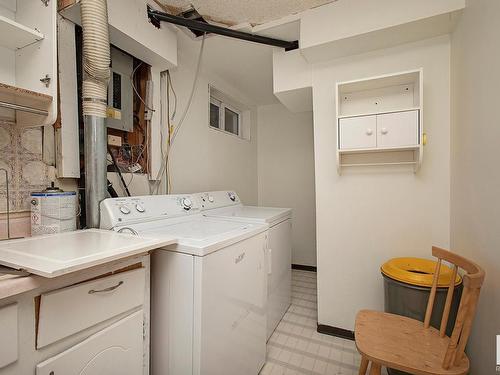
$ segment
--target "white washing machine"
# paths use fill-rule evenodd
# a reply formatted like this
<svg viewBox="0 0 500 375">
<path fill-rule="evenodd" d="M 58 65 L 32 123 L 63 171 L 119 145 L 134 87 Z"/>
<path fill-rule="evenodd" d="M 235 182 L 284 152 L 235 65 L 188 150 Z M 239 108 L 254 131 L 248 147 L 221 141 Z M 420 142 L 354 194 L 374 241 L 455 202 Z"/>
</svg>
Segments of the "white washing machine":
<svg viewBox="0 0 500 375">
<path fill-rule="evenodd" d="M 269 225 L 268 266 L 268 301 L 267 334 L 268 340 L 290 305 L 291 301 L 291 221 L 292 209 L 284 208 L 246 206 L 242 204 L 237 194 L 232 191 L 217 191 L 195 194 L 201 204 L 203 214 L 208 217 L 215 217 L 229 220 L 244 221 L 252 223 L 265 223 Z"/>
<path fill-rule="evenodd" d="M 267 293 L 266 282 L 267 224 L 242 222 L 206 217 L 201 214 L 201 205 L 194 196 L 165 195 L 106 199 L 101 205 L 101 227 L 115 231 L 136 233 L 144 237 L 160 238 L 165 235 L 178 237 L 178 243 L 155 251 L 152 257 L 152 282 L 151 359 L 153 375 L 229 375 L 240 374 L 257 375 L 264 364 L 266 355 L 266 309 Z"/>
</svg>

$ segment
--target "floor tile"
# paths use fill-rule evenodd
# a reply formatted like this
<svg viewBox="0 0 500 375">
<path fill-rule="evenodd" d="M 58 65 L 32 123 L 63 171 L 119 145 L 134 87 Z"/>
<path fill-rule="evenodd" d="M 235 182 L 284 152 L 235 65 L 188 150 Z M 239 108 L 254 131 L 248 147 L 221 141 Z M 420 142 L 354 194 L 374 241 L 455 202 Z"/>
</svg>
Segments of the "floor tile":
<svg viewBox="0 0 500 375">
<path fill-rule="evenodd" d="M 292 270 L 292 304 L 268 342 L 267 355 L 267 361 L 259 375 L 357 375 L 360 362 L 360 356 L 353 341 L 318 333 L 316 329 L 317 321 L 317 310 L 316 273 L 306 271 Z M 385 367 L 381 374 L 387 374 Z"/>
</svg>

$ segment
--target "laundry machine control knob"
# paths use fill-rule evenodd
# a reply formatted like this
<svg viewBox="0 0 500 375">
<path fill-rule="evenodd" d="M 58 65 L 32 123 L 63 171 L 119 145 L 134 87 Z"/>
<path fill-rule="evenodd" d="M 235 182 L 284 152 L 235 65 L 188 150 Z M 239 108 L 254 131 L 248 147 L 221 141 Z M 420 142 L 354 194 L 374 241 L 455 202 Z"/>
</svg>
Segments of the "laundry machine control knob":
<svg viewBox="0 0 500 375">
<path fill-rule="evenodd" d="M 141 213 L 145 212 L 145 208 L 140 204 L 136 204 L 135 207 L 137 211 Z"/>
<path fill-rule="evenodd" d="M 130 212 L 130 209 L 126 206 L 123 205 L 119 207 L 120 212 L 126 215 L 129 214 L 130 214 L 131 210 Z"/>
<path fill-rule="evenodd" d="M 193 204 L 191 200 L 192 199 L 187 198 L 183 198 L 181 201 L 181 203 L 182 207 L 186 210 L 190 210 L 191 209 Z"/>
<path fill-rule="evenodd" d="M 214 201 L 214 197 L 210 195 L 208 197 L 208 201 L 211 203 L 215 202 Z"/>
<path fill-rule="evenodd" d="M 236 199 L 236 197 L 234 193 L 230 192 L 228 192 L 228 197 L 229 195 L 230 200 L 234 202 Z"/>
</svg>

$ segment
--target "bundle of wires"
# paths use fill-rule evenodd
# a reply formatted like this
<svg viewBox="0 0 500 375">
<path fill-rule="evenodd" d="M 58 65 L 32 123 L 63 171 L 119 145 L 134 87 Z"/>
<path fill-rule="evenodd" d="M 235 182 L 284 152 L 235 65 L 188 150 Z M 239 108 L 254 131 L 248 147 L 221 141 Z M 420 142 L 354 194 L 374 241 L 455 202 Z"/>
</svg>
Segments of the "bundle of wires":
<svg viewBox="0 0 500 375">
<path fill-rule="evenodd" d="M 162 165 L 150 190 L 150 194 L 158 194 L 162 179 L 166 172 L 167 175 L 167 193 L 171 193 L 172 180 L 170 170 L 170 165 L 171 155 L 175 140 L 184 122 L 192 102 L 197 85 L 201 66 L 206 34 L 203 34 L 202 40 L 199 52 L 195 74 L 191 91 L 185 108 L 178 122 L 176 127 L 170 123 L 174 121 L 177 110 L 177 96 L 173 88 L 170 74 L 167 70 L 167 119 L 168 133 L 167 150 L 162 161 Z M 171 117 L 170 115 L 170 105 L 169 101 L 170 89 L 174 96 L 174 109 Z"/>
</svg>

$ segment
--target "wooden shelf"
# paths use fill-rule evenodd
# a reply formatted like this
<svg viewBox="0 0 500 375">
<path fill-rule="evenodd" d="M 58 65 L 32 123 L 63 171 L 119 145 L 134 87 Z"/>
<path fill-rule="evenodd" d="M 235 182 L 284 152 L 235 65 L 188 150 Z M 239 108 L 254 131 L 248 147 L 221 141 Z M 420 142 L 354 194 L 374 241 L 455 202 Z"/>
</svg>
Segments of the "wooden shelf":
<svg viewBox="0 0 500 375">
<path fill-rule="evenodd" d="M 342 154 L 350 154 L 365 153 L 386 152 L 408 151 L 414 151 L 419 149 L 421 145 L 413 145 L 411 146 L 394 147 L 386 148 L 376 148 L 354 149 L 339 149 L 339 153 Z"/>
<path fill-rule="evenodd" d="M 40 40 L 44 39 L 44 35 L 38 31 L 25 26 L 13 20 L 6 17 L 0 15 L 0 45 L 12 50 L 16 50 L 27 46 Z"/>
<path fill-rule="evenodd" d="M 40 125 L 49 114 L 51 105 L 53 100 L 52 96 L 17 87 L 1 83 L 0 84 L 0 111 L 12 110 L 16 111 L 16 118 L 19 125 L 31 125 L 33 126 Z"/>
</svg>

